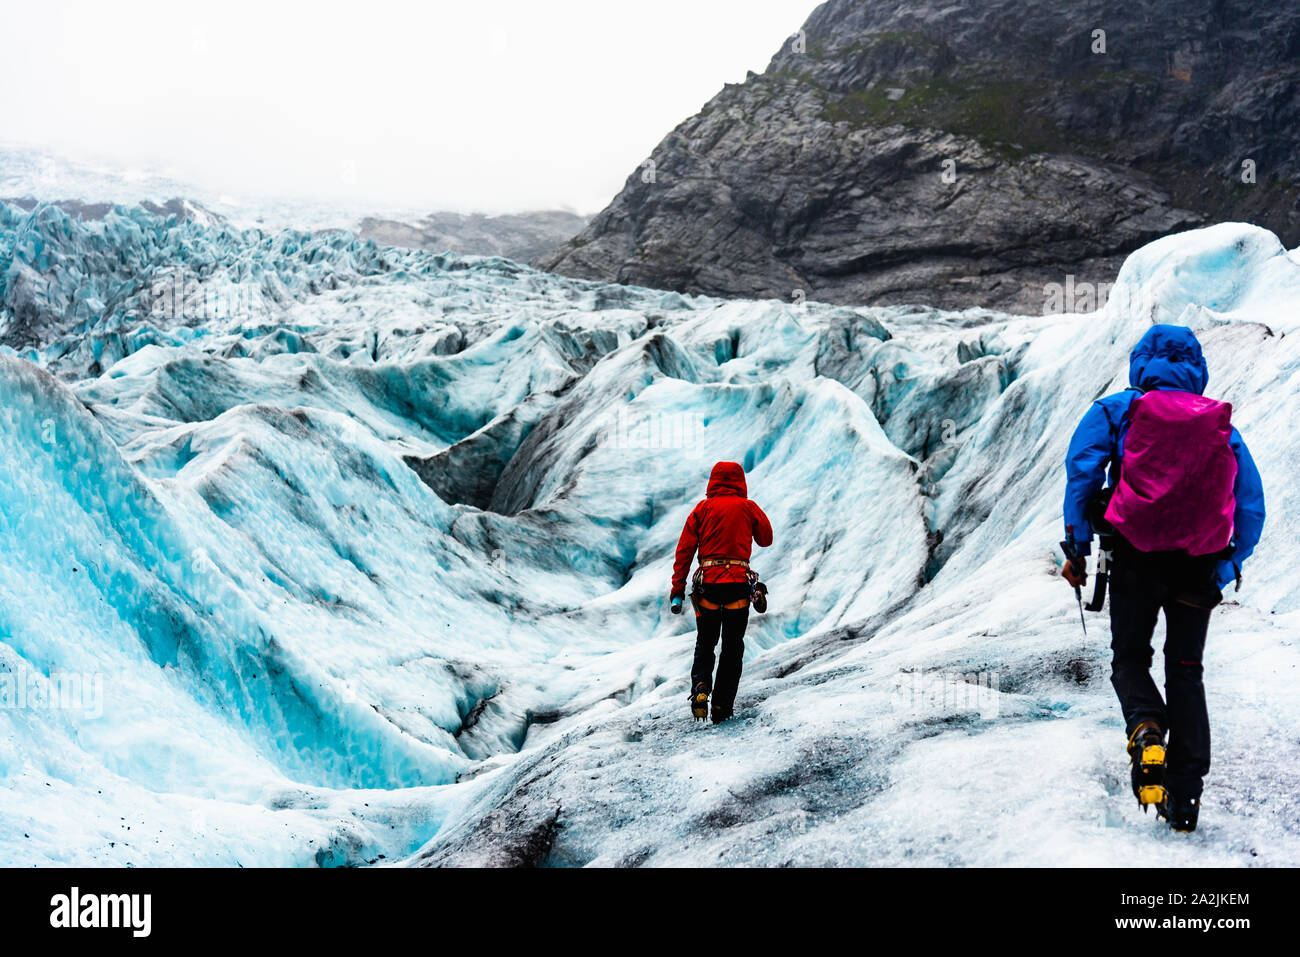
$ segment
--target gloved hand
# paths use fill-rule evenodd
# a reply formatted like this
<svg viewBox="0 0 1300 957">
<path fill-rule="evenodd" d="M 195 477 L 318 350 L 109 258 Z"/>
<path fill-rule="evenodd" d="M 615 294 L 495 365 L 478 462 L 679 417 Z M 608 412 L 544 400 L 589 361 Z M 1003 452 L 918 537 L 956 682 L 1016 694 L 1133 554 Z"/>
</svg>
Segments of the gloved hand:
<svg viewBox="0 0 1300 957">
<path fill-rule="evenodd" d="M 1086 561 L 1082 558 L 1077 559 L 1067 559 L 1061 570 L 1062 577 L 1074 588 L 1080 588 L 1086 585 L 1087 580 Z"/>
<path fill-rule="evenodd" d="M 670 608 L 673 615 L 681 615 L 683 608 L 683 595 L 674 594 L 671 597 Z"/>
<path fill-rule="evenodd" d="M 1216 578 L 1218 587 L 1222 590 L 1227 589 L 1232 584 L 1239 579 L 1240 571 L 1234 562 L 1230 559 L 1224 559 L 1219 562 L 1217 567 Z M 1239 591 L 1240 586 L 1238 581 L 1237 587 Z"/>
</svg>

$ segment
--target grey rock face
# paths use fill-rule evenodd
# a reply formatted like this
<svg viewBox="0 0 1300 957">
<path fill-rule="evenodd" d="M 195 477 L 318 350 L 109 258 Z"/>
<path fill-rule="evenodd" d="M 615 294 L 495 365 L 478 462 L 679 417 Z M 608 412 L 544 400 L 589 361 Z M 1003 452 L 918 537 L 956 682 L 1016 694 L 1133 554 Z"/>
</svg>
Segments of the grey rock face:
<svg viewBox="0 0 1300 957">
<path fill-rule="evenodd" d="M 958 5 L 931 1 L 869 3 L 831 0 L 818 9 L 761 74 L 725 88 L 701 111 L 669 134 L 613 201 L 578 237 L 534 262 L 561 274 L 707 294 L 879 304 L 918 302 L 952 308 L 983 306 L 1023 312 L 1042 312 L 1048 283 L 1111 281 L 1126 253 L 1161 235 L 1217 220 L 1240 219 L 1267 226 L 1292 247 L 1300 242 L 1300 159 L 1292 149 L 1300 126 L 1300 8 L 1246 0 L 1036 2 L 1032 0 L 992 0 Z M 1243 183 L 1244 161 L 1253 160 L 1256 183 Z"/>
</svg>

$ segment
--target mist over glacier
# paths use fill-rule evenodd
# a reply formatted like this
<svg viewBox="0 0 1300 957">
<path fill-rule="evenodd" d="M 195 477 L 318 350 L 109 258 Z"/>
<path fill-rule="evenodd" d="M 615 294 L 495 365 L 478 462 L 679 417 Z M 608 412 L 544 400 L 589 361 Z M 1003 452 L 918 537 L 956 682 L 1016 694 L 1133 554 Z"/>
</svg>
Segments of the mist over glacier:
<svg viewBox="0 0 1300 957">
<path fill-rule="evenodd" d="M 1294 723 L 1300 590 L 1288 560 L 1296 543 L 1296 435 L 1300 259 L 1259 228 L 1229 223 L 1156 241 L 1129 257 L 1104 311 L 1050 316 L 719 300 L 559 278 L 505 261 L 385 248 L 349 235 L 246 231 L 120 207 L 95 223 L 0 204 L 0 771 L 0 864 L 1144 864 L 1300 864 Z M 1205 668 L 1216 750 L 1200 832 L 1179 842 L 1144 818 L 1128 794 L 1121 719 L 1110 690 L 1106 619 L 1090 615 L 1085 639 L 1073 596 L 1055 573 L 1064 446 L 1088 401 L 1127 384 L 1127 351 L 1154 321 L 1190 324 L 1206 346 L 1212 395 L 1227 400 L 1264 476 L 1271 518 L 1244 584 L 1214 617 Z M 772 591 L 771 611 L 751 618 L 736 720 L 716 728 L 691 725 L 685 705 L 693 624 L 666 611 L 672 548 L 715 460 L 739 460 L 776 536 L 753 560 Z M 81 680 L 81 707 L 53 707 L 68 676 Z"/>
</svg>

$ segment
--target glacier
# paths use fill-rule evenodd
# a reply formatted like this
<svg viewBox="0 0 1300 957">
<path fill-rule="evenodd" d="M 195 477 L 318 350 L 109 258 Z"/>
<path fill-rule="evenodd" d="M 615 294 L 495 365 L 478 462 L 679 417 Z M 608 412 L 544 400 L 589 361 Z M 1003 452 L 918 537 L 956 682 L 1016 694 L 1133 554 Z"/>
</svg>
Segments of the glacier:
<svg viewBox="0 0 1300 957">
<path fill-rule="evenodd" d="M 119 207 L 90 223 L 49 205 L 0 207 L 0 864 L 294 866 L 810 864 L 941 865 L 1297 865 L 1300 861 L 1293 684 L 1300 659 L 1300 583 L 1290 570 L 1300 449 L 1292 422 L 1300 380 L 1300 258 L 1262 228 L 1229 223 L 1161 239 L 1130 255 L 1100 312 L 1024 317 L 990 311 L 721 300 L 560 278 L 509 261 L 386 248 L 342 232 L 261 231 Z M 1126 383 L 1128 350 L 1152 321 L 1195 328 L 1211 365 L 1210 394 L 1229 401 L 1264 477 L 1271 517 L 1244 583 L 1213 618 L 1205 670 L 1216 748 L 1199 832 L 1182 839 L 1144 819 L 1129 794 L 1121 717 L 1110 688 L 1107 621 L 1090 615 L 1086 637 L 1056 554 L 1065 444 L 1089 401 Z M 753 561 L 771 590 L 771 611 L 751 618 L 736 720 L 716 728 L 692 725 L 685 706 L 693 625 L 666 610 L 672 548 L 715 460 L 738 460 L 777 534 Z"/>
</svg>

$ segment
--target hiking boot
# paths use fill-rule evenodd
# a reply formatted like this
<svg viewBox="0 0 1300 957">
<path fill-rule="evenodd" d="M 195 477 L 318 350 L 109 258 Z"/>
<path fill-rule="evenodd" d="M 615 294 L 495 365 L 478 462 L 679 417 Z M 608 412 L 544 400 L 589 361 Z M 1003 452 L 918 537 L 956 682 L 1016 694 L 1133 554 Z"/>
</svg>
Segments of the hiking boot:
<svg viewBox="0 0 1300 957">
<path fill-rule="evenodd" d="M 1159 808 L 1166 799 L 1166 790 L 1164 786 L 1165 750 L 1164 734 L 1152 720 L 1139 723 L 1130 736 L 1127 749 L 1131 760 L 1132 784 L 1133 792 L 1144 812 L 1151 806 Z"/>
<path fill-rule="evenodd" d="M 715 703 L 712 708 L 711 719 L 715 726 L 732 717 L 733 713 L 732 708 L 721 708 Z"/>
<path fill-rule="evenodd" d="M 1191 833 L 1196 829 L 1198 818 L 1200 801 L 1199 797 L 1178 797 L 1166 792 L 1166 799 L 1157 807 L 1158 811 L 1169 823 L 1172 830 L 1179 833 Z"/>
<path fill-rule="evenodd" d="M 708 705 L 709 691 L 705 683 L 701 682 L 696 684 L 695 688 L 689 697 L 692 715 L 695 720 L 700 721 L 705 720 L 708 714 Z"/>
</svg>

